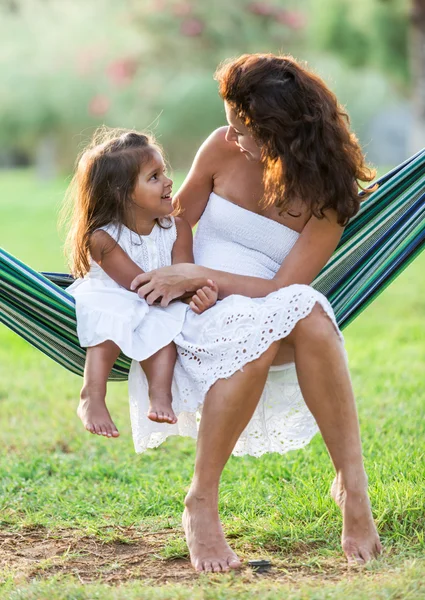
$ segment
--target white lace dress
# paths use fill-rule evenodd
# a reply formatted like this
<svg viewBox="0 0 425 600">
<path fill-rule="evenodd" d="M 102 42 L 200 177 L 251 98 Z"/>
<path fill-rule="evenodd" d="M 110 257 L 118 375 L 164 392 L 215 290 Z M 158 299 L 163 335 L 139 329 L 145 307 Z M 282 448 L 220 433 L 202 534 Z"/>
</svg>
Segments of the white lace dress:
<svg viewBox="0 0 425 600">
<path fill-rule="evenodd" d="M 146 418 L 148 403 L 146 379 L 138 363 L 133 362 L 129 376 L 130 408 L 135 448 L 137 452 L 160 445 L 169 435 L 175 434 L 196 437 L 205 395 L 218 379 L 227 378 L 261 355 L 273 342 L 288 335 L 298 321 L 308 315 L 318 302 L 337 328 L 332 308 L 324 296 L 308 285 L 292 285 L 262 298 L 250 298 L 238 295 L 229 296 L 199 316 L 188 310 L 182 331 L 175 339 L 178 355 L 173 384 L 173 408 L 179 418 L 175 425 L 153 423 Z M 213 193 L 199 222 L 194 244 L 195 263 L 231 273 L 272 279 L 300 235 L 284 225 L 243 208 Z M 317 432 L 317 426 L 301 395 L 294 365 L 271 367 L 264 391 L 253 417 L 236 444 L 233 454 L 259 456 L 267 452 L 284 452 L 305 446 Z"/>
<path fill-rule="evenodd" d="M 77 331 L 81 347 L 91 347 L 108 340 L 114 341 L 125 355 L 138 361 L 145 360 L 172 341 L 181 331 L 188 306 L 180 302 L 174 302 L 168 307 L 150 306 L 134 292 L 129 291 L 118 284 L 95 262 L 91 261 L 90 272 L 83 278 L 77 280 L 67 289 L 76 299 Z M 177 236 L 175 221 L 172 217 L 170 226 L 164 223 L 164 228 L 156 224 L 149 235 L 141 236 L 122 225 L 120 229 L 117 224 L 111 224 L 101 228 L 111 236 L 143 271 L 148 271 L 171 264 L 172 248 Z"/>
</svg>

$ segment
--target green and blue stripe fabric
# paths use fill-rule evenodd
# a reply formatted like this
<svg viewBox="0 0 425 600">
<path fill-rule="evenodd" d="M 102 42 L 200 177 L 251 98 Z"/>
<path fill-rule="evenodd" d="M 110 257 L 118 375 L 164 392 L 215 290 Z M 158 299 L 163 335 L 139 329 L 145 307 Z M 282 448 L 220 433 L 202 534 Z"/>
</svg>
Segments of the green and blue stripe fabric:
<svg viewBox="0 0 425 600">
<path fill-rule="evenodd" d="M 326 295 L 332 304 L 339 325 L 342 329 L 355 318 L 418 255 L 425 245 L 425 148 L 378 180 L 379 188 L 364 201 L 358 214 L 350 221 L 334 254 L 313 283 L 314 287 Z M 75 299 L 63 289 L 73 282 L 72 276 L 59 273 L 38 273 L 0 248 L 0 321 L 41 351 L 72 372 L 83 375 L 85 352 L 79 345 L 76 330 Z M 110 375 L 110 381 L 127 379 L 130 361 L 125 355 L 120 355 Z"/>
</svg>

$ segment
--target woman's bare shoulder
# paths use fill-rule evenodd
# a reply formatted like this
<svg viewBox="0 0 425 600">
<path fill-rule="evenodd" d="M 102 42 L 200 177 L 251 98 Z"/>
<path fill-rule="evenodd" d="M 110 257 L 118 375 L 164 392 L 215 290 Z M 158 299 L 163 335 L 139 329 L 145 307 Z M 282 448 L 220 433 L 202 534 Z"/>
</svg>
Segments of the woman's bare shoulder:
<svg viewBox="0 0 425 600">
<path fill-rule="evenodd" d="M 226 136 L 228 128 L 226 125 L 213 131 L 203 143 L 200 149 L 204 156 L 207 155 L 212 158 L 217 158 L 222 159 L 224 154 L 227 155 L 231 153 L 235 153 L 236 148 L 235 144 L 226 140 Z"/>
</svg>

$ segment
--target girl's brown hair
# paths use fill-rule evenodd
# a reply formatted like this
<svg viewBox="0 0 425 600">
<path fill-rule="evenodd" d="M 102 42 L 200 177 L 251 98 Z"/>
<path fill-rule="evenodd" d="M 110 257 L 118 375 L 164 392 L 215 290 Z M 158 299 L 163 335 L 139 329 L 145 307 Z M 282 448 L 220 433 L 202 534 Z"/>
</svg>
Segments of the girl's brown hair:
<svg viewBox="0 0 425 600">
<path fill-rule="evenodd" d="M 131 199 L 141 167 L 151 159 L 154 151 L 163 152 L 152 137 L 132 130 L 112 129 L 102 127 L 96 131 L 91 142 L 78 158 L 75 173 L 67 193 L 67 200 L 64 205 L 61 216 L 61 224 L 70 223 L 65 245 L 65 251 L 68 257 L 73 277 L 82 277 L 90 270 L 90 236 L 96 230 L 110 223 L 116 223 L 120 229 L 123 224 L 134 230 L 134 225 L 131 221 Z M 161 219 L 156 219 L 157 223 L 162 226 Z"/>
<path fill-rule="evenodd" d="M 237 59 L 226 61 L 216 71 L 215 78 L 219 83 L 219 94 L 231 107 L 249 130 L 262 150 L 262 157 L 265 165 L 264 180 L 266 201 L 278 207 L 281 214 L 290 207 L 291 199 L 301 200 L 317 218 L 323 218 L 325 209 L 335 209 L 340 225 L 345 225 L 358 211 L 360 204 L 356 182 L 363 189 L 359 182 L 370 182 L 375 176 L 375 171 L 367 166 L 357 138 L 349 129 L 349 119 L 334 95 L 320 78 L 303 67 L 293 57 L 268 54 L 246 54 Z"/>
</svg>

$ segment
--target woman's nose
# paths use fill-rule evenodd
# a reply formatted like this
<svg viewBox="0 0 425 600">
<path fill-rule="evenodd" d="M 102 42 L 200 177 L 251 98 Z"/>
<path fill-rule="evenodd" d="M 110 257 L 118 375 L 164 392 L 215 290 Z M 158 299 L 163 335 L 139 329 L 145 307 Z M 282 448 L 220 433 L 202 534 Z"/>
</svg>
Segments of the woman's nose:
<svg viewBox="0 0 425 600">
<path fill-rule="evenodd" d="M 236 133 L 235 133 L 234 129 L 230 126 L 229 126 L 225 137 L 226 141 L 230 142 L 232 141 L 236 141 L 237 139 Z"/>
</svg>

